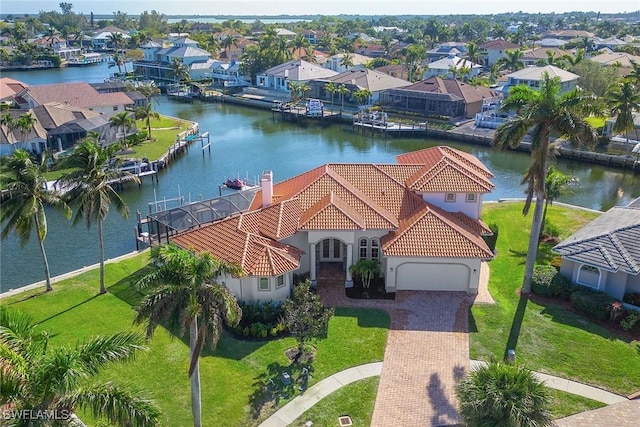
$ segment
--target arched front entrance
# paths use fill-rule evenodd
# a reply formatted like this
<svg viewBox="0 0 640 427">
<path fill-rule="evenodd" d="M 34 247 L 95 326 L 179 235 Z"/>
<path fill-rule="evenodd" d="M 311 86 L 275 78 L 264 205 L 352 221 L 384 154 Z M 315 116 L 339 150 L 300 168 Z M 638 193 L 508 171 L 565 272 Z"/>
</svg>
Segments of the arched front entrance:
<svg viewBox="0 0 640 427">
<path fill-rule="evenodd" d="M 352 282 L 351 276 L 348 271 L 348 267 L 352 261 L 353 244 L 348 244 L 337 238 L 330 237 L 321 240 L 313 246 L 311 274 L 312 283 L 316 280 L 319 286 L 347 286 L 351 286 Z"/>
</svg>

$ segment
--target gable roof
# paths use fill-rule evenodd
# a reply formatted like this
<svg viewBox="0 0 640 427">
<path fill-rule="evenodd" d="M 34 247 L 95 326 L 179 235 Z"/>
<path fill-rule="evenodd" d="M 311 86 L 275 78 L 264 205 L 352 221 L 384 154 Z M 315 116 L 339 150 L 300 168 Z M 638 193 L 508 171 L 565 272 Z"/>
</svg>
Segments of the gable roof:
<svg viewBox="0 0 640 427">
<path fill-rule="evenodd" d="M 640 274 L 640 207 L 635 207 L 631 205 L 624 207 L 614 207 L 600 216 L 554 247 L 554 251 L 571 260 L 615 272 L 620 271 L 635 275 Z"/>
<path fill-rule="evenodd" d="M 625 52 L 614 52 L 610 53 L 604 53 L 596 55 L 591 57 L 590 60 L 604 65 L 613 65 L 619 63 L 621 67 L 628 68 L 633 66 L 632 62 L 640 63 L 640 56 L 631 55 Z"/>
<path fill-rule="evenodd" d="M 67 103 L 52 102 L 33 108 L 33 113 L 44 129 L 50 130 L 70 121 L 78 119 L 84 119 L 98 116 L 101 114 L 88 109 L 79 107 L 75 107 Z"/>
<path fill-rule="evenodd" d="M 132 100 L 124 93 L 120 92 L 108 93 L 98 93 L 92 86 L 85 82 L 79 82 L 75 83 L 63 83 L 33 86 L 28 87 L 19 94 L 23 96 L 29 95 L 38 106 L 52 102 L 65 103 L 78 107 L 89 108 L 107 106 L 117 106 L 133 104 Z"/>
<path fill-rule="evenodd" d="M 28 86 L 27 84 L 22 82 L 18 80 L 7 77 L 2 77 L 0 80 L 0 102 L 14 97 L 20 92 Z"/>
<path fill-rule="evenodd" d="M 446 57 L 432 62 L 426 65 L 429 69 L 448 70 L 452 68 L 458 69 L 459 68 L 467 67 L 471 69 L 481 68 L 483 66 L 454 55 L 450 55 Z"/>
<path fill-rule="evenodd" d="M 288 78 L 289 80 L 300 81 L 305 81 L 315 79 L 329 78 L 339 73 L 334 71 L 308 62 L 303 60 L 297 60 L 295 61 L 290 61 L 270 68 L 259 74 L 277 77 Z"/>
<path fill-rule="evenodd" d="M 361 88 L 368 89 L 372 92 L 378 92 L 386 89 L 402 87 L 410 83 L 406 80 L 394 77 L 382 72 L 365 68 L 361 68 L 359 69 L 350 69 L 339 74 L 328 78 L 327 80 L 340 84 L 353 84 Z"/>
<path fill-rule="evenodd" d="M 565 55 L 569 55 L 573 57 L 573 55 L 570 51 L 561 49 L 554 47 L 535 47 L 535 48 L 523 50 L 522 52 L 523 54 L 522 59 L 526 59 L 539 60 L 537 59 L 546 60 L 548 57 L 548 52 L 552 54 L 556 58 L 561 58 Z"/>
</svg>

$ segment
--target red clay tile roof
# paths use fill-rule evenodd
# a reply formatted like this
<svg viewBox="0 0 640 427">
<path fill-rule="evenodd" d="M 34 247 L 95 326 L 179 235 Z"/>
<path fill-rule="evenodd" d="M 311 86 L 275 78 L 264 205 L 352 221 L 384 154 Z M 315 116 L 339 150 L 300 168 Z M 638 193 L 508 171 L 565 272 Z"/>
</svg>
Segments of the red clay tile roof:
<svg viewBox="0 0 640 427">
<path fill-rule="evenodd" d="M 454 216 L 426 202 L 425 205 L 410 217 L 401 222 L 400 228 L 384 236 L 381 240 L 383 253 L 387 256 L 438 257 L 483 258 L 488 259 L 494 256 L 482 238 Z"/>
<path fill-rule="evenodd" d="M 39 105 L 53 102 L 68 103 L 74 106 L 87 108 L 102 107 L 120 106 L 133 104 L 133 102 L 125 93 L 119 92 L 101 94 L 86 82 L 81 82 L 77 83 L 62 83 L 45 85 L 31 86 L 19 94 L 23 97 L 29 96 Z"/>
<path fill-rule="evenodd" d="M 192 249 L 198 252 L 209 252 L 213 257 L 240 264 L 243 269 L 244 273 L 250 276 L 277 276 L 294 270 L 299 267 L 299 260 L 303 252 L 297 248 L 280 243 L 270 238 L 242 231 L 239 226 L 241 216 L 235 216 L 197 228 L 189 230 L 172 238 L 173 242 L 186 249 Z"/>
<path fill-rule="evenodd" d="M 302 212 L 297 199 L 290 199 L 267 207 L 256 211 L 248 212 L 240 218 L 239 229 L 248 233 L 260 234 L 267 237 L 277 240 L 288 237 L 296 233 L 298 229 L 300 216 Z"/>
<path fill-rule="evenodd" d="M 419 164 L 424 166 L 408 179 L 406 183 L 410 189 L 420 192 L 465 192 L 486 193 L 491 191 L 494 187 L 490 180 L 493 175 L 477 158 L 465 152 L 448 147 L 440 146 L 395 156 L 400 164 Z"/>
<path fill-rule="evenodd" d="M 329 229 L 342 230 L 348 230 L 365 229 L 365 219 L 359 213 L 331 191 L 328 195 L 324 197 L 304 213 L 300 220 L 301 225 L 301 229 L 328 229 L 327 226 L 332 227 Z"/>
</svg>

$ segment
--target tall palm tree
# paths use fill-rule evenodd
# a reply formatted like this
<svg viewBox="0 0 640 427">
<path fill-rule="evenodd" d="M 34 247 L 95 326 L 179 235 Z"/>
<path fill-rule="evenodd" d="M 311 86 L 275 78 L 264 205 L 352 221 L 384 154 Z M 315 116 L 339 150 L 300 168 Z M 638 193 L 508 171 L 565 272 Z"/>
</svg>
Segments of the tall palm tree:
<svg viewBox="0 0 640 427">
<path fill-rule="evenodd" d="M 475 64 L 481 64 L 482 61 L 480 49 L 477 43 L 470 41 L 467 46 L 467 51 L 464 55 L 463 58 Z"/>
<path fill-rule="evenodd" d="M 553 204 L 554 200 L 568 192 L 568 186 L 574 179 L 574 177 L 563 173 L 552 165 L 548 169 L 545 184 L 545 204 L 542 219 L 542 234 L 546 225 L 546 220 L 548 207 Z"/>
<path fill-rule="evenodd" d="M 344 99 L 347 94 L 351 93 L 351 91 L 347 88 L 345 84 L 343 84 L 339 86 L 337 92 L 340 96 L 341 100 L 341 109 L 344 109 Z"/>
<path fill-rule="evenodd" d="M 88 410 L 96 417 L 105 417 L 115 425 L 145 427 L 158 425 L 160 412 L 155 403 L 138 391 L 109 383 L 89 381 L 111 363 L 130 361 L 137 351 L 144 350 L 144 336 L 137 332 L 122 332 L 106 336 L 96 336 L 71 348 L 49 345 L 50 332 L 44 331 L 26 315 L 5 305 L 0 307 L 0 364 L 2 368 L 0 379 L 0 408 L 18 411 L 55 411 L 59 417 L 68 417 L 76 409 Z M 14 425 L 62 425 L 48 421 L 36 424 L 31 419 Z"/>
<path fill-rule="evenodd" d="M 456 388 L 459 402 L 459 413 L 465 425 L 474 426 L 553 426 L 552 417 L 548 409 L 550 399 L 544 384 L 535 377 L 531 371 L 522 366 L 516 366 L 498 362 L 492 362 L 488 365 L 473 370 L 459 382 Z"/>
<path fill-rule="evenodd" d="M 222 47 L 225 51 L 227 55 L 227 59 L 229 60 L 230 58 L 230 52 L 231 46 L 235 45 L 235 40 L 232 35 L 227 35 L 221 42 Z"/>
<path fill-rule="evenodd" d="M 291 100 L 294 104 L 300 100 L 300 92 L 301 82 L 290 80 L 287 84 L 289 90 L 291 94 Z"/>
<path fill-rule="evenodd" d="M 535 90 L 525 85 L 519 85 L 512 88 L 502 108 L 507 111 L 516 111 L 516 117 L 500 126 L 495 132 L 493 144 L 502 149 L 518 147 L 525 136 L 530 133 L 530 147 L 532 159 L 531 165 L 525 173 L 522 183 L 527 185 L 526 198 L 523 214 L 527 214 L 535 194 L 536 201 L 529 241 L 522 292 L 528 294 L 531 290 L 531 280 L 536 259 L 540 232 L 542 223 L 542 212 L 545 196 L 545 184 L 548 157 L 556 147 L 550 141 L 552 132 L 558 133 L 562 136 L 582 144 L 593 144 L 598 139 L 595 129 L 584 120 L 585 115 L 601 113 L 594 96 L 584 94 L 578 89 L 560 95 L 560 83 L 558 78 L 552 79 L 545 73 L 539 90 Z"/>
<path fill-rule="evenodd" d="M 189 328 L 190 357 L 189 377 L 191 381 L 192 407 L 194 426 L 201 427 L 201 402 L 200 391 L 199 358 L 206 342 L 215 350 L 224 323 L 230 326 L 237 326 L 242 314 L 235 298 L 226 287 L 213 280 L 222 275 L 231 275 L 237 277 L 244 275 L 240 266 L 215 259 L 208 253 L 194 254 L 175 245 L 165 245 L 155 249 L 152 253 L 152 262 L 159 267 L 138 281 L 136 287 L 141 290 L 151 290 L 136 307 L 137 313 L 134 323 L 147 323 L 147 336 L 152 336 L 159 323 L 167 321 L 182 334 Z"/>
<path fill-rule="evenodd" d="M 44 265 L 46 290 L 51 291 L 51 277 L 47 258 L 44 246 L 44 242 L 48 230 L 45 211 L 46 205 L 55 207 L 63 211 L 68 220 L 71 216 L 71 210 L 62 199 L 59 193 L 47 189 L 44 173 L 47 169 L 46 162 L 46 156 L 42 155 L 39 162 L 35 161 L 26 150 L 20 149 L 13 152 L 0 167 L 0 187 L 7 191 L 6 195 L 0 206 L 0 223 L 7 222 L 0 235 L 4 240 L 11 230 L 15 230 L 20 238 L 22 247 L 29 241 L 33 229 L 35 228 Z"/>
<path fill-rule="evenodd" d="M 340 65 L 344 67 L 347 70 L 354 67 L 354 61 L 353 63 L 354 55 L 349 52 L 345 52 L 342 57 L 340 61 Z"/>
<path fill-rule="evenodd" d="M 70 155 L 61 162 L 61 168 L 74 169 L 60 178 L 58 182 L 62 188 L 69 190 L 66 196 L 71 205 L 76 207 L 73 223 L 74 227 L 83 220 L 89 229 L 95 221 L 97 225 L 100 259 L 100 294 L 106 293 L 104 270 L 104 255 L 103 222 L 108 216 L 111 204 L 114 204 L 117 210 L 124 218 L 128 217 L 128 208 L 124 201 L 113 187 L 112 183 L 125 179 L 139 183 L 138 177 L 125 171 L 115 170 L 108 167 L 111 158 L 117 147 L 113 145 L 103 148 L 95 138 L 87 138 L 79 143 Z"/>
<path fill-rule="evenodd" d="M 116 114 L 109 118 L 110 126 L 117 128 L 115 129 L 122 128 L 122 143 L 125 144 L 126 134 L 126 130 L 131 127 L 134 123 L 134 119 L 132 119 L 130 113 L 126 111 L 123 111 Z"/>
<path fill-rule="evenodd" d="M 501 70 L 508 70 L 514 72 L 520 70 L 524 68 L 524 64 L 522 61 L 523 53 L 521 49 L 516 49 L 512 50 L 506 50 L 506 56 L 501 58 L 497 62 Z"/>
<path fill-rule="evenodd" d="M 37 119 L 30 113 L 21 114 L 17 119 L 15 123 L 15 128 L 19 130 L 21 135 L 21 142 L 24 143 L 27 137 L 37 122 Z"/>
<path fill-rule="evenodd" d="M 156 119 L 156 120 L 160 118 L 160 116 L 157 112 L 153 111 L 153 107 L 151 102 L 149 102 L 143 107 L 138 107 L 135 112 L 135 118 L 139 120 L 144 120 L 148 133 L 148 138 L 151 139 L 151 119 Z"/>
<path fill-rule="evenodd" d="M 190 80 L 190 75 L 187 66 L 176 58 L 174 58 L 171 64 L 171 70 L 173 77 L 176 82 L 180 83 L 184 81 L 188 83 Z"/>
<path fill-rule="evenodd" d="M 613 126 L 613 132 L 618 132 L 626 135 L 626 141 L 625 148 L 628 155 L 631 149 L 629 142 L 629 132 L 635 129 L 633 113 L 635 111 L 640 112 L 640 93 L 630 79 L 625 79 L 612 87 L 611 87 L 606 96 L 606 101 L 610 109 L 611 114 L 617 116 Z"/>
<path fill-rule="evenodd" d="M 353 95 L 359 102 L 362 106 L 363 105 L 367 104 L 370 99 L 372 95 L 372 93 L 369 89 L 363 88 L 365 89 L 360 89 L 354 92 Z"/>
</svg>

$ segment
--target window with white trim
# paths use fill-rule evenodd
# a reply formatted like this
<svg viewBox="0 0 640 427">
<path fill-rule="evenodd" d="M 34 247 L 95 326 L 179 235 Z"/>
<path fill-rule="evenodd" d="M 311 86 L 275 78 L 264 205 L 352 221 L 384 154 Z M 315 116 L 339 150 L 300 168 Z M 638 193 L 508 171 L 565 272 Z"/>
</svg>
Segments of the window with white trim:
<svg viewBox="0 0 640 427">
<path fill-rule="evenodd" d="M 601 275 L 601 271 L 596 267 L 584 264 L 579 268 L 577 277 L 576 282 L 581 285 L 594 288 L 599 289 L 600 285 Z"/>
<path fill-rule="evenodd" d="M 258 287 L 259 291 L 269 291 L 270 289 L 270 287 L 269 278 L 263 277 L 259 279 L 259 285 Z"/>
<path fill-rule="evenodd" d="M 446 193 L 445 196 L 445 202 L 455 202 L 456 198 L 456 194 L 454 193 Z"/>
<path fill-rule="evenodd" d="M 368 241 L 366 238 L 362 238 L 359 242 L 359 259 L 367 259 L 368 253 Z"/>
<path fill-rule="evenodd" d="M 468 203 L 472 203 L 476 202 L 476 194 L 474 193 L 468 193 L 466 196 L 466 202 Z"/>
<path fill-rule="evenodd" d="M 277 288 L 280 288 L 284 286 L 285 284 L 284 275 L 282 275 L 277 277 Z"/>
<path fill-rule="evenodd" d="M 380 256 L 380 248 L 379 239 L 375 238 L 371 238 L 371 259 L 374 260 L 379 260 Z"/>
</svg>

